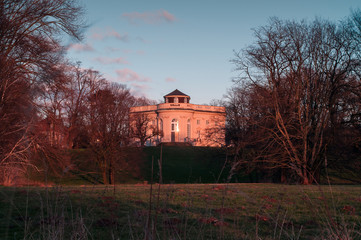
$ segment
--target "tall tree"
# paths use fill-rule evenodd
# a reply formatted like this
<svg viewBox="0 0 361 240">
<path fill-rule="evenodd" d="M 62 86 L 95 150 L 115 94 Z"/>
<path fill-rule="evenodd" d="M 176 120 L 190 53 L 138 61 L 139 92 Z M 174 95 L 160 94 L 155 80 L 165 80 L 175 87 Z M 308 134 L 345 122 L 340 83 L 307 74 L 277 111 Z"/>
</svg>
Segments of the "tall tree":
<svg viewBox="0 0 361 240">
<path fill-rule="evenodd" d="M 68 129 L 68 148 L 78 148 L 82 146 L 86 145 L 87 139 L 87 131 L 86 126 L 88 123 L 86 122 L 89 109 L 89 102 L 90 96 L 94 95 L 98 91 L 103 88 L 106 87 L 107 83 L 105 79 L 101 75 L 99 72 L 89 69 L 81 69 L 79 62 L 74 66 L 70 66 L 69 73 L 69 81 L 67 82 L 66 89 L 67 90 L 65 103 L 64 104 L 64 112 L 66 125 Z"/>
<path fill-rule="evenodd" d="M 273 17 L 268 25 L 255 30 L 256 43 L 246 49 L 241 53 L 237 53 L 234 62 L 243 75 L 242 80 L 247 81 L 252 88 L 263 92 L 257 96 L 265 107 L 263 114 L 264 121 L 258 122 L 259 129 L 265 129 L 267 134 L 258 139 L 264 144 L 259 159 L 273 167 L 278 167 L 287 170 L 288 177 L 297 179 L 304 184 L 309 184 L 316 180 L 324 159 L 325 151 L 328 141 L 326 137 L 326 131 L 330 125 L 336 122 L 335 117 L 341 103 L 340 94 L 345 91 L 355 77 L 355 70 L 360 68 L 360 60 L 357 56 L 361 52 L 344 21 L 338 24 L 327 21 L 317 19 L 311 23 L 291 21 L 283 21 Z"/>
<path fill-rule="evenodd" d="M 89 108 L 88 112 L 89 126 L 89 134 L 91 137 L 90 146 L 95 155 L 103 176 L 103 180 L 104 184 L 114 184 L 114 177 L 116 168 L 119 171 L 125 168 L 127 163 L 124 160 L 122 151 L 122 147 L 128 143 L 129 137 L 129 109 L 134 103 L 134 98 L 125 86 L 117 84 L 110 84 L 104 88 L 97 91 L 89 97 Z"/>
<path fill-rule="evenodd" d="M 0 5 L 0 146 L 0 164 L 2 180 L 6 179 L 8 168 L 13 171 L 9 176 L 13 175 L 16 169 L 21 170 L 25 165 L 29 164 L 28 159 L 29 148 L 33 141 L 30 132 L 32 123 L 37 109 L 34 103 L 38 92 L 37 85 L 41 80 L 38 73 L 47 69 L 61 58 L 60 35 L 65 33 L 77 39 L 81 39 L 81 30 L 83 25 L 80 18 L 83 12 L 75 0 L 1 0 Z"/>
</svg>

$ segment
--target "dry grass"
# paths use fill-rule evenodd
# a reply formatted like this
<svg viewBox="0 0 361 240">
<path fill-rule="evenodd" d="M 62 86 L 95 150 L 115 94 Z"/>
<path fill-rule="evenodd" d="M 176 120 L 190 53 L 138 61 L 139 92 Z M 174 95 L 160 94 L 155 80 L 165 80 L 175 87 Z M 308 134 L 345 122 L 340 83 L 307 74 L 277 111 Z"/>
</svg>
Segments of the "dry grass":
<svg viewBox="0 0 361 240">
<path fill-rule="evenodd" d="M 50 188 L 38 187 L 11 188 L 5 187 L 0 188 L 1 199 L 0 210 L 0 239 L 361 239 L 361 186 L 309 186 L 262 184 L 201 184 L 147 185 L 126 185 L 108 186 L 54 187 Z"/>
</svg>

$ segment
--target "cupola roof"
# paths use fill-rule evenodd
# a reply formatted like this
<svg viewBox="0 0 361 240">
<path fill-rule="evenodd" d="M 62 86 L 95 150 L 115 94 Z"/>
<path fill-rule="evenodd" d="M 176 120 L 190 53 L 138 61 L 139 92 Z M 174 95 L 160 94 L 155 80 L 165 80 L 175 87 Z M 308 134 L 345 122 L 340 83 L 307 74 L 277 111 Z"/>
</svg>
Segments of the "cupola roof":
<svg viewBox="0 0 361 240">
<path fill-rule="evenodd" d="M 189 103 L 191 97 L 183 93 L 177 89 L 172 92 L 164 96 L 165 103 Z"/>
<path fill-rule="evenodd" d="M 190 97 L 177 89 L 172 92 L 164 96 L 164 97 L 175 96 L 185 96 Z"/>
</svg>

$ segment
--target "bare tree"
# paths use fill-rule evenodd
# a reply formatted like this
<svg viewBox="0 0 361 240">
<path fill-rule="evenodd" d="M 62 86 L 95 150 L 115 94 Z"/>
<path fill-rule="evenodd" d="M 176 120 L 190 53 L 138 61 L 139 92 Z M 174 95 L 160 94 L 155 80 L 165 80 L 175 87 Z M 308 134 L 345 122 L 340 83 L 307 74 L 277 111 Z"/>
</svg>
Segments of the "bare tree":
<svg viewBox="0 0 361 240">
<path fill-rule="evenodd" d="M 357 56 L 360 50 L 356 45 L 344 23 L 336 24 L 321 20 L 316 20 L 309 24 L 305 22 L 283 21 L 273 17 L 268 25 L 255 30 L 257 43 L 247 48 L 241 53 L 237 53 L 234 62 L 243 75 L 242 79 L 246 81 L 259 93 L 257 97 L 264 106 L 263 121 L 254 121 L 260 129 L 264 129 L 266 134 L 259 138 L 263 144 L 263 149 L 257 159 L 276 167 L 288 170 L 288 177 L 297 179 L 304 184 L 309 184 L 316 180 L 324 159 L 325 149 L 328 143 L 325 138 L 325 132 L 333 121 L 333 111 L 338 108 L 340 102 L 339 93 L 343 91 L 355 74 L 355 70 L 361 65 Z"/>
<path fill-rule="evenodd" d="M 144 146 L 147 141 L 147 140 L 151 139 L 156 136 L 161 136 L 162 134 L 160 130 L 157 125 L 156 119 L 151 117 L 149 114 L 145 113 L 131 113 L 130 118 L 130 123 L 131 137 L 139 140 L 140 144 L 140 146 Z"/>
<path fill-rule="evenodd" d="M 100 89 L 104 88 L 107 84 L 106 81 L 99 72 L 89 69 L 82 69 L 79 62 L 74 66 L 69 65 L 68 76 L 69 80 L 66 86 L 66 98 L 64 104 L 64 114 L 65 120 L 68 130 L 68 148 L 77 148 L 86 146 L 88 141 L 86 125 L 87 127 L 87 112 L 89 109 L 89 98 L 93 95 Z"/>
<path fill-rule="evenodd" d="M 114 184 L 114 177 L 116 168 L 119 171 L 126 168 L 126 163 L 123 158 L 122 147 L 128 143 L 129 133 L 129 118 L 128 120 L 130 106 L 134 103 L 134 99 L 127 88 L 122 85 L 116 84 L 109 84 L 108 86 L 95 92 L 93 95 L 89 96 L 89 102 L 88 119 L 89 121 L 88 130 L 91 137 L 90 146 L 95 155 L 103 176 L 103 180 L 104 184 Z"/>
<path fill-rule="evenodd" d="M 82 24 L 80 19 L 82 10 L 75 1 L 71 0 L 20 0 L 16 1 L 8 0 L 4 0 L 0 2 L 0 127 L 0 146 L 0 167 L 10 168 L 13 166 L 25 166 L 29 163 L 28 158 L 24 154 L 29 152 L 29 148 L 34 141 L 31 139 L 30 134 L 35 117 L 37 106 L 34 102 L 38 94 L 38 84 L 41 80 L 39 72 L 47 69 L 59 60 L 61 51 L 59 35 L 64 33 L 77 39 L 81 39 L 81 30 Z"/>
</svg>

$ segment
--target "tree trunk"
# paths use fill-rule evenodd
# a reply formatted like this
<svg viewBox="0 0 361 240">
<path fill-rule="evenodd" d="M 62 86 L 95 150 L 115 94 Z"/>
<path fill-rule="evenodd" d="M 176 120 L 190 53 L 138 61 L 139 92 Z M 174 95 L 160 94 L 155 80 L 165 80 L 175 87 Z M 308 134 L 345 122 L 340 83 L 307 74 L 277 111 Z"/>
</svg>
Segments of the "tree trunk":
<svg viewBox="0 0 361 240">
<path fill-rule="evenodd" d="M 109 179 L 109 184 L 114 184 L 114 173 L 112 163 L 110 162 L 108 170 L 109 176 L 108 175 Z"/>
<path fill-rule="evenodd" d="M 108 180 L 109 180 L 107 176 L 108 174 L 107 175 L 107 170 L 106 166 L 104 166 L 103 171 L 102 175 L 103 173 L 103 182 L 106 186 L 107 185 L 109 184 Z"/>
<path fill-rule="evenodd" d="M 302 180 L 302 184 L 305 185 L 309 185 L 310 183 L 310 182 L 307 176 L 304 176 Z"/>
<path fill-rule="evenodd" d="M 312 180 L 310 180 L 310 176 L 307 172 L 307 169 L 304 165 L 302 172 L 301 180 L 303 185 L 308 185 L 312 183 Z"/>
</svg>

